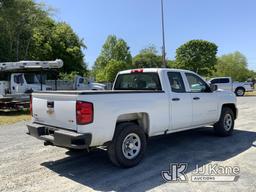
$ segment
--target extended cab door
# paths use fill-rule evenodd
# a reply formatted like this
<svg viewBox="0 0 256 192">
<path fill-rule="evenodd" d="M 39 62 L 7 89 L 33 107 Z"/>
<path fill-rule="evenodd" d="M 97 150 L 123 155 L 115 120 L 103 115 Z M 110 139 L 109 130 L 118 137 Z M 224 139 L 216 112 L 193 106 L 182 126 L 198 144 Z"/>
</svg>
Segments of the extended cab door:
<svg viewBox="0 0 256 192">
<path fill-rule="evenodd" d="M 193 73 L 187 72 L 185 72 L 186 79 L 187 81 L 187 85 L 190 90 L 190 94 L 192 102 L 193 126 L 203 125 L 206 124 L 216 122 L 217 118 L 217 106 L 218 106 L 217 102 L 218 98 L 216 94 L 216 92 L 212 92 L 209 86 L 202 78 L 197 75 Z"/>
<path fill-rule="evenodd" d="M 171 92 L 169 93 L 170 95 L 169 99 L 170 107 L 170 114 L 171 130 L 180 129 L 184 128 L 191 127 L 192 121 L 192 102 L 190 94 L 186 92 L 185 85 L 181 74 L 182 73 L 173 71 L 174 72 L 167 72 L 167 75 L 169 80 Z"/>
</svg>

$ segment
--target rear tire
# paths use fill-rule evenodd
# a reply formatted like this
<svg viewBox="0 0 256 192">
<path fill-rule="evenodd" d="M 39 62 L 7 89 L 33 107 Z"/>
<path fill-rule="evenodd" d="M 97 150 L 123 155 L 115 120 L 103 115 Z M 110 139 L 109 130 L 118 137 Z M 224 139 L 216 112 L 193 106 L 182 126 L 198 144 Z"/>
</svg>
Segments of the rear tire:
<svg viewBox="0 0 256 192">
<path fill-rule="evenodd" d="M 130 123 L 123 123 L 117 126 L 117 132 L 116 132 L 112 142 L 111 143 L 108 147 L 108 153 L 110 161 L 114 164 L 118 166 L 124 167 L 126 168 L 135 166 L 143 159 L 146 149 L 146 136 L 142 128 L 137 125 L 138 124 Z"/>
<path fill-rule="evenodd" d="M 244 96 L 245 92 L 245 89 L 242 87 L 240 87 L 236 89 L 235 92 L 236 96 Z"/>
<path fill-rule="evenodd" d="M 214 126 L 214 128 L 216 135 L 226 137 L 224 136 L 228 136 L 232 135 L 234 127 L 234 122 L 235 124 L 234 118 L 234 114 L 231 108 L 227 107 L 223 107 L 222 109 L 221 116 L 219 120 Z"/>
</svg>

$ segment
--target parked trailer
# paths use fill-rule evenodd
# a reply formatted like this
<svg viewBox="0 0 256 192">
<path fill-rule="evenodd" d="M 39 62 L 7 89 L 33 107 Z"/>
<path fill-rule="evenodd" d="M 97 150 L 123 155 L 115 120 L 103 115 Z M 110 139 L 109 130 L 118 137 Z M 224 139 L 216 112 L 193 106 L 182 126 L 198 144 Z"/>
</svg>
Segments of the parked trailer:
<svg viewBox="0 0 256 192">
<path fill-rule="evenodd" d="M 17 111 L 15 110 L 29 109 L 30 105 L 30 102 L 28 101 L 15 101 L 11 100 L 13 101 L 0 101 L 0 110 L 4 111 L 7 110 L 13 110 Z"/>
</svg>

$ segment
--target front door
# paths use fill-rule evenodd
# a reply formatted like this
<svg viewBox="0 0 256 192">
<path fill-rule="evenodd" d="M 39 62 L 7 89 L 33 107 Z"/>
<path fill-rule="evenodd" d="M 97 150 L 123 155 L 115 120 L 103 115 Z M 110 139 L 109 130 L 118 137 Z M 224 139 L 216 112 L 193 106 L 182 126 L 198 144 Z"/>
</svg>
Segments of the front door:
<svg viewBox="0 0 256 192">
<path fill-rule="evenodd" d="M 216 121 L 217 117 L 217 105 L 218 107 L 217 101 L 217 97 L 216 92 L 212 92 L 208 84 L 198 76 L 196 74 L 190 73 L 185 73 L 190 90 L 191 93 L 190 93 L 193 106 L 193 113 L 192 111 L 193 117 L 193 126 L 196 126 L 211 123 Z"/>
<path fill-rule="evenodd" d="M 26 88 L 24 80 L 24 77 L 22 73 L 15 73 L 17 74 L 12 74 L 11 79 L 11 93 L 14 94 L 21 94 L 25 93 Z"/>
</svg>

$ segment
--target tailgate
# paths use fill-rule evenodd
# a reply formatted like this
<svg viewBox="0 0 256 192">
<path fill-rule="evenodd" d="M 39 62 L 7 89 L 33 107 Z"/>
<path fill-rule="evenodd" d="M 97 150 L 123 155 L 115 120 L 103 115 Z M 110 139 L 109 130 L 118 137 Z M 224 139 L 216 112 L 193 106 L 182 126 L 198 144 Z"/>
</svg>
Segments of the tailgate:
<svg viewBox="0 0 256 192">
<path fill-rule="evenodd" d="M 38 93 L 34 93 L 32 99 L 32 107 L 34 122 L 35 122 L 46 125 L 62 128 L 73 130 L 77 130 L 76 119 L 76 100 L 78 95 L 74 94 L 75 95 L 69 94 L 56 94 Z"/>
</svg>

